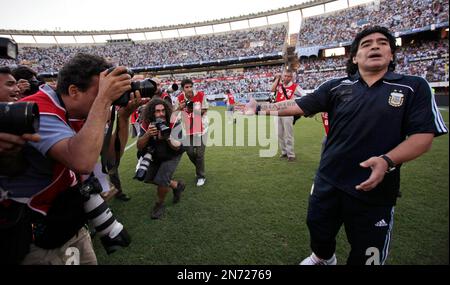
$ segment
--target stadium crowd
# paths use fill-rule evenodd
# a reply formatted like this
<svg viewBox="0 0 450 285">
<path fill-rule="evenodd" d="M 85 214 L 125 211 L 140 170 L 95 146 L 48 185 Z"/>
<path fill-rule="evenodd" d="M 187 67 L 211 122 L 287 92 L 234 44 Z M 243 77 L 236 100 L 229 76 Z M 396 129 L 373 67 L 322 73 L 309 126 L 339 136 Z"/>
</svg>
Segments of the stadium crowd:
<svg viewBox="0 0 450 285">
<path fill-rule="evenodd" d="M 306 18 L 299 32 L 298 45 L 302 47 L 327 45 L 329 44 L 349 41 L 361 30 L 365 24 L 386 26 L 394 32 L 410 29 L 421 28 L 433 24 L 448 22 L 449 2 L 444 0 L 379 0 L 340 11 L 320 15 Z"/>
<path fill-rule="evenodd" d="M 266 66 L 247 68 L 240 70 L 209 71 L 191 76 L 198 86 L 209 95 L 222 95 L 225 89 L 230 89 L 234 94 L 239 94 L 270 90 L 270 86 L 272 82 L 274 75 L 281 72 L 283 67 L 279 65 L 274 66 Z M 438 41 L 421 41 L 406 45 L 400 48 L 397 54 L 397 70 L 409 74 L 424 77 L 430 82 L 437 82 L 448 81 L 448 51 L 449 45 L 447 40 L 442 40 Z M 346 76 L 345 67 L 348 56 L 339 56 L 341 57 L 321 58 L 301 58 L 299 67 L 297 71 L 297 82 L 301 84 L 302 88 L 309 90 L 313 89 L 328 78 Z M 176 78 L 173 78 L 166 83 L 168 84 L 172 81 L 176 81 Z"/>
<path fill-rule="evenodd" d="M 447 39 L 438 41 L 424 41 L 416 42 L 401 47 L 397 53 L 397 65 L 396 70 L 401 72 L 426 78 L 430 82 L 435 82 L 448 81 L 448 51 L 449 45 Z M 348 56 L 335 57 L 322 59 L 320 58 L 300 58 L 300 66 L 298 70 L 298 79 L 304 89 L 313 89 L 327 78 L 345 76 L 345 67 Z"/>
<path fill-rule="evenodd" d="M 23 47 L 16 62 L 12 61 L 0 61 L 0 64 L 5 65 L 17 64 L 27 62 L 36 72 L 56 72 L 60 69 L 70 56 L 79 52 L 99 55 L 117 64 L 131 67 L 189 63 L 204 61 L 224 59 L 272 53 L 281 52 L 284 46 L 287 31 L 285 26 L 270 26 L 272 27 L 210 35 L 206 35 L 140 43 L 134 43 L 109 44 L 86 46 L 55 46 L 46 48 L 40 47 Z"/>
<path fill-rule="evenodd" d="M 56 46 L 47 48 L 37 47 L 23 47 L 17 60 L 0 60 L 0 65 L 26 64 L 38 72 L 57 72 L 72 54 L 83 52 L 99 55 L 116 64 L 132 67 L 171 64 L 192 63 L 196 62 L 262 54 L 283 51 L 287 32 L 285 25 L 278 25 L 264 28 L 231 32 L 213 35 L 206 35 L 141 43 L 106 44 L 87 46 Z M 310 45 L 327 44 L 351 39 L 358 30 L 357 26 L 370 22 L 385 25 L 397 31 L 421 27 L 436 23 L 448 21 L 448 2 L 440 0 L 391 1 L 388 5 L 382 5 L 386 0 L 380 0 L 329 14 L 306 18 L 299 35 L 299 45 Z M 225 90 L 229 89 L 235 94 L 268 91 L 274 75 L 282 71 L 282 66 L 264 66 L 237 70 L 233 69 L 204 72 L 188 76 L 209 96 L 221 98 Z M 397 70 L 413 75 L 422 76 L 431 82 L 448 81 L 448 40 L 432 41 L 423 40 L 407 44 L 399 49 L 397 56 Z M 304 89 L 313 89 L 327 78 L 345 76 L 346 56 L 326 58 L 301 58 L 297 79 Z M 175 77 L 165 81 L 165 84 L 182 80 Z M 337 26 L 341 33 L 334 33 Z M 398 14 L 407 15 L 399 19 Z"/>
</svg>

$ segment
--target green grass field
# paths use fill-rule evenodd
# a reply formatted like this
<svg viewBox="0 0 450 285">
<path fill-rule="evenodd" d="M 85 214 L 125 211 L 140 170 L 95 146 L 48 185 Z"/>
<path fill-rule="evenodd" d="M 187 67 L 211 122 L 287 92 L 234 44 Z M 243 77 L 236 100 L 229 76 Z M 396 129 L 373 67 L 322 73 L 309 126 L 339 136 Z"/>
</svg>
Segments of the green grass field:
<svg viewBox="0 0 450 285">
<path fill-rule="evenodd" d="M 201 189 L 195 186 L 195 170 L 185 153 L 174 178 L 186 180 L 187 186 L 179 204 L 172 204 L 172 193 L 167 194 L 166 203 L 166 214 L 162 220 L 150 220 L 150 211 L 156 199 L 156 187 L 132 179 L 136 163 L 136 150 L 134 146 L 124 154 L 120 169 L 124 191 L 133 198 L 128 203 L 114 200 L 109 204 L 117 218 L 124 224 L 132 237 L 132 243 L 129 248 L 120 250 L 109 256 L 105 254 L 97 236 L 94 241 L 99 264 L 140 264 L 153 265 L 160 264 L 197 265 L 201 264 L 224 265 L 294 265 L 310 254 L 309 235 L 305 220 L 309 193 L 315 171 L 318 167 L 323 131 L 322 121 L 318 118 L 302 118 L 295 126 L 295 148 L 298 160 L 293 163 L 282 161 L 277 156 L 270 158 L 259 158 L 259 147 L 208 147 L 206 151 L 206 167 L 207 183 Z M 401 188 L 403 194 L 396 207 L 392 242 L 388 264 L 449 264 L 449 135 L 435 139 L 432 150 L 418 159 L 403 166 Z M 343 228 L 338 237 L 337 251 L 338 263 L 344 264 L 349 250 Z M 448 128 L 448 110 L 442 112 Z M 223 113 L 224 108 L 215 108 Z"/>
</svg>

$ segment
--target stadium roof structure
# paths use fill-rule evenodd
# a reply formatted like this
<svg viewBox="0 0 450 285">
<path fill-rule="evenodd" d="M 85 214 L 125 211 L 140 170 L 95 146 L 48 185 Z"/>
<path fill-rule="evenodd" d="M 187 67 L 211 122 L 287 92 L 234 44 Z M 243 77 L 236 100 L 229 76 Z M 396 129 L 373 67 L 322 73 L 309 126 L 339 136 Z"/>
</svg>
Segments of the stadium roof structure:
<svg viewBox="0 0 450 285">
<path fill-rule="evenodd" d="M 290 22 L 291 18 L 299 19 L 303 18 L 303 10 L 314 7 L 323 6 L 323 11 L 325 11 L 325 4 L 339 1 L 333 0 L 315 0 L 300 4 L 262 12 L 208 21 L 156 27 L 118 30 L 78 31 L 44 31 L 22 30 L 0 29 L 0 37 L 6 37 L 14 39 L 18 44 L 68 44 L 105 43 L 110 40 L 130 39 L 134 41 L 146 41 L 197 35 L 227 32 L 229 31 L 245 29 Z M 351 0 L 346 0 L 348 8 Z"/>
</svg>

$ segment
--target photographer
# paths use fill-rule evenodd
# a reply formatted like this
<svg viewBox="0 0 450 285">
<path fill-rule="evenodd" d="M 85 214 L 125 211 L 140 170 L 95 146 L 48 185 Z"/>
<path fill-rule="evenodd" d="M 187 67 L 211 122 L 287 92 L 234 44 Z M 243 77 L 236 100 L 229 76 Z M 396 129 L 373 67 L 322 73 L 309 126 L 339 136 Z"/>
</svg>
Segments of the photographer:
<svg viewBox="0 0 450 285">
<path fill-rule="evenodd" d="M 209 107 L 205 93 L 202 91 L 194 92 L 193 85 L 193 81 L 190 79 L 183 79 L 181 83 L 182 91 L 177 98 L 174 109 L 177 111 L 181 111 L 181 116 L 187 136 L 185 146 L 186 151 L 189 158 L 196 168 L 196 174 L 197 186 L 203 186 L 206 181 L 205 172 L 205 163 L 204 159 L 206 147 L 206 143 L 208 120 L 206 115 L 208 107 Z"/>
<path fill-rule="evenodd" d="M 37 73 L 29 67 L 22 65 L 12 70 L 12 74 L 16 80 L 20 91 L 20 99 L 30 95 L 34 94 L 39 91 L 39 86 L 45 83 L 37 79 Z"/>
<path fill-rule="evenodd" d="M 181 181 L 171 180 L 181 158 L 183 150 L 180 142 L 171 137 L 171 130 L 179 125 L 171 123 L 172 110 L 167 102 L 159 98 L 154 98 L 144 107 L 143 114 L 143 119 L 137 143 L 138 153 L 142 157 L 142 161 L 136 174 L 136 179 L 141 180 L 147 183 L 153 183 L 157 185 L 157 190 L 158 200 L 155 204 L 151 212 L 151 219 L 160 219 L 164 213 L 165 209 L 164 203 L 166 195 L 171 188 L 173 191 L 173 203 L 178 203 L 181 195 L 185 188 L 185 184 Z"/>
<path fill-rule="evenodd" d="M 19 99 L 20 91 L 16 79 L 13 77 L 11 69 L 8 67 L 2 66 L 4 67 L 0 67 L 0 102 L 14 102 L 18 100 Z"/>
<path fill-rule="evenodd" d="M 134 100 L 125 108 L 120 108 L 118 113 L 119 125 L 119 134 L 120 142 L 125 142 L 120 146 L 121 152 L 120 157 L 122 156 L 125 145 L 128 140 L 129 131 L 128 130 L 129 121 L 138 113 L 138 108 L 149 101 L 149 98 L 142 98 L 139 100 Z M 108 174 L 110 182 L 117 191 L 117 193 L 113 196 L 118 200 L 126 202 L 132 199 L 126 194 L 123 191 L 122 185 L 119 174 L 119 164 L 114 162 L 108 161 Z M 145 77 L 137 75 L 134 75 L 132 79 L 133 82 L 139 81 L 145 79 Z M 112 146 L 112 142 L 110 145 Z"/>
<path fill-rule="evenodd" d="M 233 95 L 229 89 L 228 89 L 226 90 L 225 91 L 225 96 L 224 101 L 225 101 L 227 106 L 226 111 L 226 112 L 228 123 L 232 123 L 230 122 L 236 123 L 236 119 L 234 118 L 233 117 L 234 113 L 235 99 Z"/>
<path fill-rule="evenodd" d="M 109 118 L 112 103 L 131 88 L 131 78 L 124 67 L 117 67 L 111 73 L 105 70 L 112 66 L 101 57 L 85 54 L 78 54 L 68 61 L 59 72 L 57 91 L 46 85 L 40 87 L 39 92 L 21 100 L 38 103 L 40 114 L 40 126 L 39 133 L 41 140 L 37 143 L 26 144 L 23 149 L 28 164 L 21 174 L 11 177 L 0 177 L 0 186 L 3 190 L 2 197 L 7 202 L 15 201 L 22 205 L 26 204 L 32 211 L 33 232 L 27 237 L 30 244 L 28 255 L 15 257 L 24 264 L 66 264 L 70 262 L 74 250 L 78 252 L 75 264 L 98 264 L 89 234 L 84 226 L 91 212 L 85 213 L 87 205 L 81 190 L 89 190 L 89 184 L 81 183 L 80 175 L 92 173 L 101 151 L 104 141 L 104 129 Z M 129 110 L 119 112 L 119 120 L 128 123 Z M 114 217 L 108 217 L 110 223 L 104 226 L 113 226 L 118 224 Z M 139 93 L 131 96 L 132 101 L 140 100 Z M 111 241 L 111 236 L 105 236 L 102 242 L 105 247 L 104 241 Z M 117 154 L 112 150 L 109 155 L 113 160 Z M 26 244 L 26 240 L 19 246 L 23 248 Z M 23 227 L 28 234 L 25 220 Z M 122 238 L 115 232 L 114 238 Z M 120 140 L 124 146 L 126 140 Z M 113 135 L 110 141 L 115 141 Z M 121 120 L 120 112 L 124 116 Z"/>
<path fill-rule="evenodd" d="M 281 152 L 280 158 L 286 159 L 290 162 L 294 162 L 296 158 L 294 150 L 294 134 L 293 130 L 294 116 L 290 116 L 286 117 L 278 117 L 278 139 L 279 145 Z M 283 80 L 281 80 L 281 75 L 276 75 L 275 79 L 272 85 L 271 92 L 275 92 L 275 102 L 282 102 L 288 100 L 293 100 L 297 97 L 301 97 L 303 92 L 299 85 L 293 82 L 293 72 L 289 70 L 285 70 L 283 73 Z"/>
<path fill-rule="evenodd" d="M 17 101 L 19 96 L 20 91 L 9 67 L 0 67 L 0 102 L 5 102 L 5 103 Z M 37 142 L 39 139 L 39 135 L 35 134 L 25 134 L 21 136 L 7 133 L 0 132 L 0 155 L 3 155 L 16 152 L 22 148 L 26 141 L 33 141 Z"/>
</svg>

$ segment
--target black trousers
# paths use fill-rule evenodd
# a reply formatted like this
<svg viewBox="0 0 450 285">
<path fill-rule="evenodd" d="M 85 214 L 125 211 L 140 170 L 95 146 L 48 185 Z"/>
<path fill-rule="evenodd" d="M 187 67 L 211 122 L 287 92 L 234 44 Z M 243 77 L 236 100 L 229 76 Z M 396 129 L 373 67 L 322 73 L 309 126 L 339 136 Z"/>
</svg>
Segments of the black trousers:
<svg viewBox="0 0 450 285">
<path fill-rule="evenodd" d="M 354 197 L 328 183 L 319 177 L 316 176 L 309 202 L 307 217 L 307 224 L 310 232 L 311 248 L 314 253 L 319 257 L 325 259 L 330 259 L 335 252 L 336 244 L 336 236 L 342 225 L 344 225 L 348 241 L 351 246 L 351 250 L 347 260 L 347 264 L 355 265 L 376 264 L 376 265 L 383 264 L 387 258 L 391 237 L 393 222 L 394 206 L 388 206 L 372 205 Z"/>
<path fill-rule="evenodd" d="M 196 178 L 205 178 L 205 157 L 206 143 L 207 135 L 197 136 L 192 135 L 188 136 L 189 144 L 184 146 L 184 148 L 190 160 L 196 168 Z"/>
</svg>

